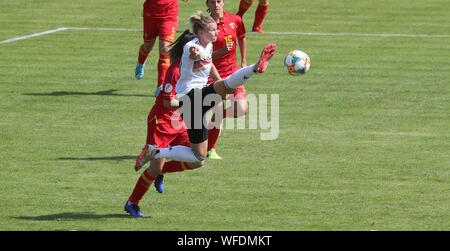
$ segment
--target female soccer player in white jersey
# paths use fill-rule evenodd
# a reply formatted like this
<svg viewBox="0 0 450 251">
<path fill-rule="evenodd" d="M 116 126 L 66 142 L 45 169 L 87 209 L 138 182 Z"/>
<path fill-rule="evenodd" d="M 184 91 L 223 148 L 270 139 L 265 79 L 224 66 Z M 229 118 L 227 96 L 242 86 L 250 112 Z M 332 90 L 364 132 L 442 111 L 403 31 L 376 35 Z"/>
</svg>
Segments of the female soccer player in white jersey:
<svg viewBox="0 0 450 251">
<path fill-rule="evenodd" d="M 206 84 L 211 70 L 217 71 L 212 63 L 212 42 L 215 42 L 218 34 L 216 21 L 213 18 L 199 11 L 190 17 L 193 33 L 198 36 L 186 44 L 183 49 L 183 54 L 181 59 L 180 76 L 176 86 L 177 98 L 187 129 L 191 147 L 178 145 L 165 148 L 157 148 L 152 145 L 146 145 L 136 160 L 135 170 L 138 170 L 149 161 L 153 159 L 165 158 L 171 160 L 195 163 L 202 165 L 207 154 L 208 138 L 207 122 L 203 120 L 205 113 L 217 104 L 227 94 L 232 93 L 234 89 L 244 84 L 255 73 L 262 73 L 266 71 L 269 61 L 275 53 L 276 46 L 273 42 L 265 46 L 257 63 L 242 68 L 223 80 L 218 80 L 214 83 L 210 85 Z"/>
</svg>

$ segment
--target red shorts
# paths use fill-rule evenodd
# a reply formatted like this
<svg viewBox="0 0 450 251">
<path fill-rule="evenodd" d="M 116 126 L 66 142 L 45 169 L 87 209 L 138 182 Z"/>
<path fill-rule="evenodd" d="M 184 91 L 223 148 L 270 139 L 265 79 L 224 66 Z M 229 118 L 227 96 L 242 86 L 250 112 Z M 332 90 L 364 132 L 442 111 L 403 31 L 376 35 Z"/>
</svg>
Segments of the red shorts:
<svg viewBox="0 0 450 251">
<path fill-rule="evenodd" d="M 156 18 L 151 17 L 144 13 L 143 18 L 144 27 L 143 34 L 143 38 L 145 42 L 152 40 L 159 36 L 160 39 L 170 42 L 174 41 L 178 26 L 178 17 Z"/>
<path fill-rule="evenodd" d="M 227 99 L 231 100 L 232 101 L 234 100 L 247 99 L 247 94 L 244 86 L 242 85 L 234 89 L 234 90 L 232 94 L 227 95 Z M 234 95 L 232 96 L 230 98 L 230 95 Z"/>
<path fill-rule="evenodd" d="M 156 124 L 153 119 L 153 121 L 147 125 L 147 137 L 146 144 L 151 144 L 161 148 L 177 145 L 181 145 L 190 147 L 191 146 L 187 132 L 185 129 L 179 130 L 178 133 L 168 133 L 168 131 L 173 131 L 172 125 L 169 123 L 160 123 Z"/>
</svg>

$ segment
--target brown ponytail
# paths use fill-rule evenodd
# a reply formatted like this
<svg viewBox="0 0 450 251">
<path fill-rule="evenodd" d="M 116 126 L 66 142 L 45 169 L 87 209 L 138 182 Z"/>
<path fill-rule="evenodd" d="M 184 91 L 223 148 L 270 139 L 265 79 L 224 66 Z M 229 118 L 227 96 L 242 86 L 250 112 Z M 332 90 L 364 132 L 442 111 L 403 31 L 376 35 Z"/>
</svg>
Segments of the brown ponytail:
<svg viewBox="0 0 450 251">
<path fill-rule="evenodd" d="M 170 48 L 169 52 L 170 52 L 171 63 L 172 63 L 178 59 L 180 59 L 183 53 L 183 49 L 186 43 L 187 43 L 196 37 L 196 35 L 192 33 L 188 30 L 185 30 L 177 39 L 177 40 L 172 43 L 169 47 Z"/>
</svg>

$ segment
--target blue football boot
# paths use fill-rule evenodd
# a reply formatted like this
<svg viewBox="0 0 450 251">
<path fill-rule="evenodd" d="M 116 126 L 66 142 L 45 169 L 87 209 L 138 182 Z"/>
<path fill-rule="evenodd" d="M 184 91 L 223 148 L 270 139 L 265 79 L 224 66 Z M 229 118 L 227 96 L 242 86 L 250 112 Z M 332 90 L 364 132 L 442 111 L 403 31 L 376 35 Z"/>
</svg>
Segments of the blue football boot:
<svg viewBox="0 0 450 251">
<path fill-rule="evenodd" d="M 140 210 L 139 206 L 135 204 L 130 203 L 132 202 L 127 201 L 124 207 L 124 210 L 129 213 L 131 217 L 136 218 L 140 218 L 144 217 L 144 215 Z"/>
<path fill-rule="evenodd" d="M 162 193 L 164 192 L 164 175 L 158 175 L 154 182 L 154 185 L 157 191 L 157 192 Z"/>
<path fill-rule="evenodd" d="M 138 80 L 142 79 L 144 76 L 144 68 L 145 64 L 138 64 L 140 63 L 136 64 L 135 73 L 135 78 Z"/>
</svg>

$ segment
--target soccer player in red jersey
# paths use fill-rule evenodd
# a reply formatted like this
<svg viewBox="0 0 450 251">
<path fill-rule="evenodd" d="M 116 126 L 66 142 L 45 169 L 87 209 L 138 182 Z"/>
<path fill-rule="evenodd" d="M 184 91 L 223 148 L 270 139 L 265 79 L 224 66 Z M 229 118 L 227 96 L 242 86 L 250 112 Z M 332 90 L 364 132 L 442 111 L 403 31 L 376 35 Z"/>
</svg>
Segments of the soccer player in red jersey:
<svg viewBox="0 0 450 251">
<path fill-rule="evenodd" d="M 217 40 L 213 44 L 213 63 L 217 69 L 222 79 L 224 79 L 239 69 L 236 58 L 237 50 L 237 46 L 239 45 L 241 59 L 240 66 L 242 67 L 246 66 L 246 30 L 241 18 L 237 15 L 224 11 L 224 0 L 206 0 L 208 11 L 217 24 L 218 34 Z M 222 118 L 230 117 L 235 118 L 245 115 L 248 110 L 247 94 L 243 85 L 235 89 L 232 94 L 227 96 L 227 99 L 234 103 L 231 107 L 224 111 L 223 116 L 218 116 Z M 221 159 L 216 150 L 217 141 L 220 134 L 220 127 L 221 121 L 214 121 L 216 126 L 209 129 L 208 134 L 208 158 L 217 159 Z"/>
<path fill-rule="evenodd" d="M 135 70 L 135 75 L 136 79 L 142 79 L 144 75 L 144 68 L 147 57 L 153 48 L 157 37 L 159 37 L 159 59 L 157 68 L 158 74 L 158 78 L 157 87 L 159 87 L 163 84 L 167 70 L 170 64 L 170 56 L 168 53 L 168 46 L 173 42 L 178 26 L 178 0 L 145 0 L 143 7 L 143 44 L 139 47 L 138 60 Z M 186 2 L 189 0 L 182 0 Z"/>
<path fill-rule="evenodd" d="M 263 33 L 262 25 L 265 17 L 267 13 L 269 2 L 268 0 L 259 0 L 259 3 L 255 13 L 255 17 L 253 26 L 252 31 L 254 32 Z M 255 0 L 240 0 L 240 4 L 238 12 L 236 14 L 240 16 L 242 18 L 246 11 L 247 11 L 254 1 Z"/>
<path fill-rule="evenodd" d="M 184 123 L 177 110 L 178 106 L 173 104 L 176 94 L 175 88 L 180 75 L 180 59 L 184 45 L 195 37 L 195 35 L 187 31 L 182 34 L 178 40 L 173 43 L 174 45 L 171 49 L 172 63 L 168 69 L 163 86 L 163 88 L 157 96 L 155 102 L 148 115 L 147 120 L 147 135 L 146 144 L 151 144 L 160 147 L 168 147 L 171 145 L 176 145 L 191 146 Z M 164 176 L 160 175 L 164 172 L 173 172 L 193 169 L 199 167 L 194 163 L 187 163 L 176 161 L 165 162 L 165 159 L 156 159 L 151 162 L 149 167 L 144 171 L 138 180 L 129 198 L 124 207 L 125 211 L 129 213 L 132 217 L 142 217 L 144 216 L 137 205 L 154 181 L 158 192 L 163 192 L 157 186 L 158 178 L 161 183 Z"/>
</svg>

